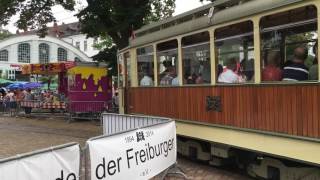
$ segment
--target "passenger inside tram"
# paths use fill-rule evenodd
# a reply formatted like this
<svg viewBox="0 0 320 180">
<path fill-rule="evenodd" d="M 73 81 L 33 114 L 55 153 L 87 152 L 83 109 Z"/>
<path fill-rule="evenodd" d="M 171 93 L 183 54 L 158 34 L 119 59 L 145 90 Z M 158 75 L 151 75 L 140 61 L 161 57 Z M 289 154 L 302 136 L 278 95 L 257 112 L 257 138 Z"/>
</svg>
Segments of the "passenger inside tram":
<svg viewBox="0 0 320 180">
<path fill-rule="evenodd" d="M 313 64 L 310 68 L 309 73 L 309 80 L 318 80 L 318 43 L 316 43 L 313 47 L 313 52 L 315 55 L 313 62 Z"/>
<path fill-rule="evenodd" d="M 154 84 L 152 78 L 148 75 L 147 70 L 148 69 L 144 69 L 143 73 L 142 71 L 143 76 L 141 80 L 140 81 L 140 86 L 153 86 Z"/>
<path fill-rule="evenodd" d="M 165 68 L 166 66 L 166 68 L 164 72 L 160 74 L 160 77 L 162 77 L 160 81 L 160 85 L 173 85 L 172 82 L 175 78 L 174 84 L 178 83 L 176 78 L 177 76 L 176 71 L 174 66 L 172 66 L 170 62 L 163 61 L 165 62 L 163 64 Z"/>
<path fill-rule="evenodd" d="M 282 73 L 283 73 L 280 67 L 280 63 L 281 59 L 280 54 L 278 51 L 270 51 L 267 55 L 266 65 L 262 72 L 262 80 L 265 81 L 281 81 L 282 79 Z"/>
<path fill-rule="evenodd" d="M 218 80 L 219 83 L 239 83 L 239 76 L 235 71 L 237 67 L 237 59 L 233 57 L 226 60 L 225 65 L 226 66 L 222 73 L 219 75 Z"/>
<path fill-rule="evenodd" d="M 309 72 L 308 68 L 306 67 L 304 63 L 308 56 L 308 49 L 304 46 L 300 46 L 296 48 L 295 48 L 293 56 L 293 58 L 290 64 L 284 67 L 283 74 L 283 81 L 303 81 L 308 80 Z"/>
</svg>

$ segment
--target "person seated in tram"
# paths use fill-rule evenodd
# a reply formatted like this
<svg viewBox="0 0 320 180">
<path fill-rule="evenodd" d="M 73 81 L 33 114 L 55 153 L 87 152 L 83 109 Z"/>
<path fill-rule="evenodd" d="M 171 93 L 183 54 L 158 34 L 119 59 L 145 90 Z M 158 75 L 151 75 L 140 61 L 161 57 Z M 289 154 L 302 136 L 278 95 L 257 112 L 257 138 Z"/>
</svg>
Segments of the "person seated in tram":
<svg viewBox="0 0 320 180">
<path fill-rule="evenodd" d="M 146 69 L 142 72 L 143 76 L 143 77 L 140 81 L 140 86 L 153 86 L 153 81 L 151 77 L 147 75 L 149 74 L 146 72 Z"/>
<path fill-rule="evenodd" d="M 295 48 L 293 56 L 293 59 L 290 64 L 284 67 L 283 74 L 283 81 L 301 81 L 308 80 L 309 73 L 308 69 L 305 65 L 304 63 L 308 56 L 308 51 L 306 47 L 304 46 L 297 46 L 299 47 Z"/>
<path fill-rule="evenodd" d="M 240 71 L 243 76 L 243 80 L 244 79 L 247 81 L 251 81 L 253 79 L 254 71 L 254 59 L 252 58 L 247 60 L 245 59 L 243 59 L 240 64 Z"/>
<path fill-rule="evenodd" d="M 211 81 L 211 73 L 210 58 L 206 58 L 206 60 L 204 61 L 200 61 L 199 76 L 201 76 L 201 77 L 203 81 L 202 83 L 210 83 Z"/>
<path fill-rule="evenodd" d="M 173 66 L 170 73 L 172 78 L 173 78 L 171 82 L 171 85 L 175 86 L 179 86 L 179 80 L 175 66 L 174 68 Z"/>
<path fill-rule="evenodd" d="M 226 61 L 226 67 L 223 71 L 219 76 L 218 78 L 218 82 L 223 83 L 239 83 L 239 75 L 235 72 L 237 68 L 237 59 L 235 58 L 231 58 Z"/>
<path fill-rule="evenodd" d="M 280 60 L 281 60 L 279 52 L 274 51 L 267 53 L 267 60 L 265 68 L 263 69 L 262 76 L 262 80 L 265 81 L 281 81 L 282 79 L 282 73 L 283 73 L 281 69 L 280 68 Z"/>
<path fill-rule="evenodd" d="M 315 54 L 315 58 L 314 59 L 313 64 L 310 68 L 309 73 L 309 80 L 318 80 L 318 43 L 316 43 L 313 47 L 313 53 Z"/>
<path fill-rule="evenodd" d="M 160 85 L 172 85 L 172 81 L 176 76 L 176 71 L 174 66 L 170 66 L 168 67 L 167 67 L 165 75 L 161 78 L 160 83 Z"/>
</svg>

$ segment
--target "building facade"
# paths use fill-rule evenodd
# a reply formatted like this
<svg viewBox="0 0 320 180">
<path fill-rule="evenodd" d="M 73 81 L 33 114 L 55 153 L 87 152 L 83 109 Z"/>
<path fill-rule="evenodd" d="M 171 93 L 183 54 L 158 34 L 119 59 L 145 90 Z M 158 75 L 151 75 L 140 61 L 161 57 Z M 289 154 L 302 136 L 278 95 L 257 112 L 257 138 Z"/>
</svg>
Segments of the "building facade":
<svg viewBox="0 0 320 180">
<path fill-rule="evenodd" d="M 50 63 L 68 61 L 81 61 L 88 62 L 92 61 L 91 55 L 92 57 L 100 51 L 94 49 L 93 45 L 96 41 L 92 38 L 86 38 L 86 35 L 80 33 L 80 28 L 78 23 L 73 23 L 71 24 L 63 24 L 60 26 L 55 25 L 48 30 L 48 35 L 43 38 L 39 37 L 36 33 L 36 31 L 29 31 L 22 33 L 18 33 L 11 37 L 0 42 L 0 77 L 8 79 L 16 79 L 17 75 L 21 72 L 21 66 L 25 64 L 36 63 Z"/>
</svg>

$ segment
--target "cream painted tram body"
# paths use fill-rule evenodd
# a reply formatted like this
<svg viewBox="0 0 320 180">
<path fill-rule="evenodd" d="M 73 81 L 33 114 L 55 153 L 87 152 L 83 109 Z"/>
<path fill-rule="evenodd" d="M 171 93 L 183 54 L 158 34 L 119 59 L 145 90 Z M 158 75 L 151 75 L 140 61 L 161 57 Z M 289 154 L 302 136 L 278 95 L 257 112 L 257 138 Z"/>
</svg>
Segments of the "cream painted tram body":
<svg viewBox="0 0 320 180">
<path fill-rule="evenodd" d="M 168 117 L 176 120 L 177 132 L 180 137 L 178 148 L 181 154 L 201 160 L 209 162 L 213 165 L 222 165 L 231 161 L 235 162 L 241 167 L 246 169 L 251 176 L 269 179 L 320 179 L 320 107 L 319 66 L 316 62 L 313 48 L 318 41 L 318 34 L 320 15 L 320 0 L 259 0 L 237 1 L 219 1 L 166 20 L 148 25 L 136 31 L 136 38 L 130 40 L 129 47 L 120 51 L 118 55 L 120 107 L 120 113 L 137 114 Z M 292 56 L 294 47 L 302 45 L 308 48 L 308 57 L 305 61 L 305 66 L 316 71 L 316 76 L 305 81 L 297 81 L 265 80 L 264 72 L 269 63 L 268 59 L 272 53 L 279 56 L 278 65 L 280 70 Z M 218 73 L 222 72 L 231 57 L 235 57 L 242 68 L 241 73 L 246 78 L 240 83 L 220 83 Z"/>
</svg>

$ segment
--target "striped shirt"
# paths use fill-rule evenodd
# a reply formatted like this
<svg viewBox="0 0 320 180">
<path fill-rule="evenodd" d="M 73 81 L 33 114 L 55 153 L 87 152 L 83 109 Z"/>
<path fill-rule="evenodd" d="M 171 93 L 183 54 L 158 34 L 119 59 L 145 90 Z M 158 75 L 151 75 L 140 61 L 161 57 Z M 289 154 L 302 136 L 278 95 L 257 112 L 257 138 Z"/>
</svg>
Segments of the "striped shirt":
<svg viewBox="0 0 320 180">
<path fill-rule="evenodd" d="M 289 65 L 285 67 L 284 66 L 283 75 L 283 81 L 301 81 L 308 80 L 309 73 L 308 69 L 304 64 L 298 63 L 293 63 Z"/>
</svg>

